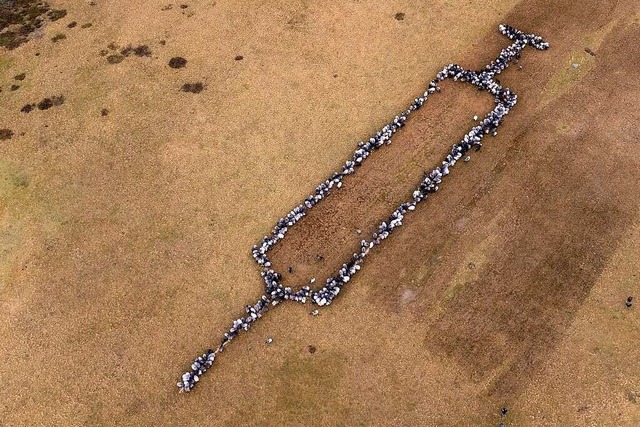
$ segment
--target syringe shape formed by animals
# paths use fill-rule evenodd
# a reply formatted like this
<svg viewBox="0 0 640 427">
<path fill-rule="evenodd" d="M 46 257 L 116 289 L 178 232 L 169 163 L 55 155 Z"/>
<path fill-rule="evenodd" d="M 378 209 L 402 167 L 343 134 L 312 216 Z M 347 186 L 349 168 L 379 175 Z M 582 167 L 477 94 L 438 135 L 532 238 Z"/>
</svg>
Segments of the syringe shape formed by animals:
<svg viewBox="0 0 640 427">
<path fill-rule="evenodd" d="M 252 255 L 260 267 L 266 290 L 254 306 L 246 306 L 246 316 L 234 320 L 231 328 L 223 336 L 220 344 L 199 356 L 192 362 L 190 370 L 183 374 L 177 385 L 181 391 L 190 391 L 212 365 L 216 357 L 242 330 L 246 331 L 272 307 L 286 301 L 305 303 L 309 302 L 321 307 L 330 305 L 346 283 L 359 271 L 365 258 L 374 247 L 381 244 L 397 227 L 401 226 L 404 216 L 438 190 L 445 176 L 449 175 L 454 165 L 473 147 L 479 149 L 486 134 L 497 135 L 497 130 L 503 119 L 516 104 L 517 96 L 507 88 L 502 87 L 493 77 L 505 70 L 513 60 L 519 58 L 523 49 L 529 45 L 545 51 L 550 45 L 539 36 L 525 33 L 504 24 L 499 26 L 500 32 L 514 42 L 502 50 L 496 59 L 479 71 L 467 70 L 457 64 L 450 64 L 443 68 L 429 84 L 425 92 L 413 101 L 411 105 L 367 141 L 358 143 L 358 147 L 351 158 L 344 163 L 341 170 L 332 174 L 316 187 L 316 191 L 277 222 L 270 236 L 265 236 L 259 245 L 253 246 Z M 449 151 L 440 165 L 432 170 L 414 191 L 410 200 L 399 205 L 371 236 L 370 240 L 362 240 L 360 251 L 355 253 L 334 275 L 328 278 L 322 288 L 317 290 L 304 286 L 297 290 L 283 286 L 281 274 L 273 270 L 267 254 L 306 213 L 334 191 L 342 187 L 344 177 L 354 173 L 374 151 L 390 143 L 395 132 L 403 126 L 411 113 L 421 108 L 429 97 L 441 91 L 438 84 L 445 79 L 466 82 L 491 94 L 497 105 Z"/>
</svg>

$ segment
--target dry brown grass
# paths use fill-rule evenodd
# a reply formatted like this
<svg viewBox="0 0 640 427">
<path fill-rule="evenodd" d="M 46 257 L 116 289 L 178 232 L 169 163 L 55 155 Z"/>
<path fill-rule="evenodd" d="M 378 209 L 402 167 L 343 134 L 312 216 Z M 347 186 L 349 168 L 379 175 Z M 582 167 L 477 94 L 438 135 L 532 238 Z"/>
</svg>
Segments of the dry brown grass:
<svg viewBox="0 0 640 427">
<path fill-rule="evenodd" d="M 639 322 L 636 308 L 625 310 L 624 299 L 638 290 L 640 260 L 638 130 L 640 12 L 636 1 L 545 2 L 485 1 L 486 8 L 460 1 L 420 3 L 343 1 L 326 4 L 297 1 L 204 2 L 166 8 L 152 1 L 114 1 L 95 4 L 51 1 L 52 8 L 68 10 L 67 15 L 32 34 L 32 40 L 0 55 L 0 127 L 14 133 L 0 143 L 0 374 L 0 418 L 7 425 L 498 425 L 500 406 L 509 406 L 508 425 L 590 425 L 632 426 L 640 424 Z M 500 134 L 467 164 L 456 167 L 447 185 L 371 257 L 360 275 L 321 316 L 308 316 L 309 307 L 280 306 L 228 349 L 193 393 L 178 396 L 174 382 L 197 351 L 207 348 L 263 287 L 248 250 L 273 223 L 341 162 L 356 144 L 406 105 L 444 64 L 454 61 L 471 68 L 483 65 L 507 42 L 495 30 L 502 21 L 545 36 L 553 46 L 548 52 L 524 52 L 520 71 L 513 67 L 499 80 L 520 95 Z M 399 134 L 392 145 L 323 206 L 330 218 L 306 218 L 275 255 L 278 263 L 298 262 L 300 274 L 312 271 L 304 257 L 316 249 L 331 254 L 336 243 L 358 241 L 352 230 L 334 226 L 341 213 L 355 209 L 365 228 L 415 184 L 415 176 L 470 125 L 471 111 L 485 112 L 484 97 L 464 92 L 447 99 L 447 90 Z M 354 205 L 366 177 L 389 180 L 385 171 L 396 162 L 408 164 L 395 188 L 392 183 Z M 112 65 L 106 59 L 131 45 L 149 47 L 150 57 L 131 55 Z M 64 104 L 23 114 L 22 106 L 63 94 Z M 321 226 L 335 230 L 330 241 L 317 241 L 318 248 L 299 244 Z M 172 70 L 167 62 L 178 55 L 187 59 L 186 68 Z M 200 94 L 179 91 L 185 82 L 204 85 Z M 8 90 L 20 73 L 27 73 L 18 90 Z M 455 96 L 467 102 L 459 109 L 450 105 Z M 60 32 L 67 39 L 50 42 Z"/>
</svg>

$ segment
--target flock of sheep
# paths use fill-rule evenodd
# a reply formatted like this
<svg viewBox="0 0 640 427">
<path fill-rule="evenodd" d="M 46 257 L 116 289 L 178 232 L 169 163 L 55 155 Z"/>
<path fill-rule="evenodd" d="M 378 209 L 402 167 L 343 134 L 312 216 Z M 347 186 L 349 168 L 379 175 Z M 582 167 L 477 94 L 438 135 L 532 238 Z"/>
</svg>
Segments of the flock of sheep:
<svg viewBox="0 0 640 427">
<path fill-rule="evenodd" d="M 352 158 L 346 161 L 340 171 L 334 173 L 317 187 L 312 194 L 277 222 L 270 236 L 265 236 L 259 245 L 254 246 L 252 252 L 254 258 L 262 270 L 262 275 L 265 285 L 265 292 L 254 306 L 246 306 L 246 317 L 241 317 L 234 321 L 232 327 L 225 333 L 219 346 L 204 353 L 193 361 L 190 370 L 184 373 L 177 385 L 181 391 L 190 391 L 213 363 L 217 354 L 221 352 L 241 330 L 246 330 L 270 308 L 286 300 L 303 303 L 310 302 L 319 306 L 330 305 L 341 289 L 360 269 L 362 262 L 372 249 L 389 236 L 393 230 L 402 225 L 403 217 L 438 189 L 444 177 L 450 173 L 450 169 L 473 147 L 480 148 L 483 137 L 487 134 L 495 135 L 504 117 L 516 103 L 518 96 L 502 86 L 493 78 L 508 67 L 513 60 L 519 58 L 522 51 L 528 44 L 540 50 L 546 50 L 550 45 L 540 37 L 532 34 L 527 34 L 507 25 L 500 25 L 499 31 L 514 42 L 501 51 L 498 57 L 481 71 L 466 70 L 457 64 L 449 64 L 430 82 L 424 94 L 414 100 L 410 106 L 366 142 L 360 142 Z M 465 135 L 459 143 L 454 144 L 440 165 L 428 173 L 408 201 L 400 204 L 387 220 L 381 222 L 369 241 L 362 240 L 360 249 L 317 291 L 305 285 L 296 291 L 282 284 L 282 275 L 273 270 L 267 254 L 272 247 L 285 237 L 287 231 L 306 215 L 307 211 L 328 196 L 332 190 L 341 188 L 344 177 L 354 173 L 375 150 L 391 142 L 392 135 L 402 127 L 411 113 L 421 108 L 429 97 L 440 90 L 438 83 L 446 79 L 467 82 L 482 90 L 487 91 L 495 97 L 496 107 Z"/>
</svg>

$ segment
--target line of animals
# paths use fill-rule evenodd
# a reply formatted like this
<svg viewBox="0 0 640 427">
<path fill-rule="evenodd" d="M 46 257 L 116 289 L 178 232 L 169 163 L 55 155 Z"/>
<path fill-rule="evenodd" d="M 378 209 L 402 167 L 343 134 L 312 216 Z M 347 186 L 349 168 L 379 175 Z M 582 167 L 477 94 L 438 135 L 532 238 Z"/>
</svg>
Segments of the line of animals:
<svg viewBox="0 0 640 427">
<path fill-rule="evenodd" d="M 246 331 L 270 308 L 287 300 L 302 303 L 310 302 L 320 307 L 330 305 L 342 288 L 361 268 L 362 262 L 374 247 L 382 243 L 402 222 L 407 213 L 415 210 L 416 206 L 438 190 L 445 176 L 449 174 L 452 167 L 474 147 L 479 151 L 484 135 L 497 135 L 497 130 L 503 119 L 516 104 L 517 96 L 507 88 L 503 87 L 493 78 L 508 67 L 511 62 L 519 58 L 523 49 L 529 45 L 541 50 L 548 50 L 549 44 L 537 35 L 524 33 L 507 25 L 499 25 L 500 32 L 514 42 L 502 50 L 496 59 L 479 71 L 467 70 L 457 64 L 448 64 L 428 85 L 426 91 L 412 102 L 407 109 L 386 125 L 366 142 L 359 142 L 353 156 L 345 162 L 340 171 L 334 173 L 317 187 L 314 192 L 285 216 L 278 220 L 270 236 L 265 236 L 260 244 L 253 247 L 252 255 L 262 270 L 261 274 L 265 284 L 265 292 L 255 304 L 246 306 L 246 316 L 236 319 L 215 349 L 209 349 L 193 361 L 189 370 L 183 374 L 177 385 L 181 392 L 191 391 L 202 376 L 212 365 L 216 357 L 242 330 Z M 359 252 L 354 253 L 352 258 L 345 262 L 335 275 L 327 278 L 322 288 L 315 290 L 306 285 L 295 291 L 290 287 L 282 285 L 282 275 L 273 270 L 267 254 L 308 211 L 330 194 L 332 190 L 342 188 L 343 178 L 355 172 L 374 151 L 391 142 L 392 137 L 405 123 L 412 112 L 420 109 L 429 97 L 441 90 L 438 84 L 446 79 L 466 82 L 493 95 L 497 105 L 449 151 L 440 165 L 427 174 L 410 199 L 393 211 L 388 219 L 381 222 L 369 241 L 362 239 Z"/>
</svg>

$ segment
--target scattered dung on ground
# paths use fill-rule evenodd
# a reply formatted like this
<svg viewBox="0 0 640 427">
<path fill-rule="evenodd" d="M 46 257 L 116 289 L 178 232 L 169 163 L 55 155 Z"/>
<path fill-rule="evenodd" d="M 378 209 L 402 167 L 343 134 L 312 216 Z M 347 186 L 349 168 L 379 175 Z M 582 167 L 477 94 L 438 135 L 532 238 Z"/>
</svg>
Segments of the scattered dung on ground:
<svg viewBox="0 0 640 427">
<path fill-rule="evenodd" d="M 50 98 L 45 98 L 37 104 L 37 108 L 40 110 L 46 110 L 54 106 L 59 106 L 63 104 L 64 102 L 64 96 L 60 95 L 58 96 L 53 96 Z"/>
<path fill-rule="evenodd" d="M 15 80 L 21 81 L 25 79 L 26 75 L 26 73 L 21 73 L 15 76 L 14 77 Z"/>
<path fill-rule="evenodd" d="M 108 115 L 109 114 L 109 110 L 105 108 L 104 107 L 101 111 L 101 116 L 103 116 L 103 117 Z"/>
<path fill-rule="evenodd" d="M 152 52 L 148 45 L 141 45 L 134 47 L 131 45 L 129 45 L 124 48 L 120 50 L 119 54 L 115 53 L 106 57 L 108 64 L 117 64 L 123 61 L 127 57 L 132 55 L 140 57 L 152 57 Z M 119 48 L 115 43 L 111 42 L 107 47 L 109 50 L 104 49 L 100 51 L 100 55 L 104 56 L 108 54 L 110 50 L 115 51 Z"/>
<path fill-rule="evenodd" d="M 313 354 L 314 353 L 316 352 L 317 348 L 313 345 L 309 345 L 308 348 L 309 353 Z"/>
<path fill-rule="evenodd" d="M 10 88 L 11 91 L 14 91 L 20 88 L 20 86 L 15 84 L 12 84 Z"/>
<path fill-rule="evenodd" d="M 32 111 L 35 108 L 36 104 L 34 103 L 30 103 L 32 104 L 26 104 L 26 105 L 22 107 L 20 111 L 24 113 L 28 113 Z"/>
<path fill-rule="evenodd" d="M 401 12 L 397 12 L 399 13 L 396 13 L 394 17 L 395 17 L 396 20 L 400 21 L 404 20 L 405 16 L 405 13 Z"/>
<path fill-rule="evenodd" d="M 199 82 L 195 83 L 186 83 L 182 86 L 181 91 L 186 92 L 197 94 L 203 91 L 204 87 L 203 83 Z"/>
<path fill-rule="evenodd" d="M 142 45 L 137 47 L 134 49 L 134 53 L 136 56 L 143 57 L 141 56 L 149 57 L 153 54 L 147 45 Z"/>
<path fill-rule="evenodd" d="M 180 57 L 174 57 L 172 58 L 171 58 L 168 64 L 170 68 L 179 69 L 179 68 L 183 68 L 186 66 L 187 62 L 186 58 Z"/>
<path fill-rule="evenodd" d="M 121 55 L 117 54 L 113 54 L 106 57 L 108 63 L 111 64 L 117 64 L 123 61 L 125 57 Z"/>
<path fill-rule="evenodd" d="M 50 98 L 45 98 L 37 104 L 37 108 L 41 110 L 45 110 L 50 108 L 54 105 L 53 102 Z"/>
<path fill-rule="evenodd" d="M 136 47 L 129 45 L 120 51 L 120 54 L 126 57 L 130 56 L 132 54 L 139 57 L 149 57 L 152 55 L 152 51 L 150 49 L 147 45 L 140 45 Z"/>
<path fill-rule="evenodd" d="M 7 140 L 12 138 L 13 134 L 14 134 L 12 130 L 5 128 L 1 129 L 0 130 L 0 140 Z"/>
</svg>

